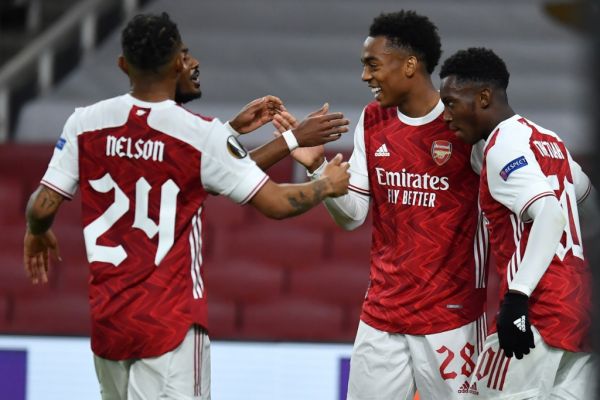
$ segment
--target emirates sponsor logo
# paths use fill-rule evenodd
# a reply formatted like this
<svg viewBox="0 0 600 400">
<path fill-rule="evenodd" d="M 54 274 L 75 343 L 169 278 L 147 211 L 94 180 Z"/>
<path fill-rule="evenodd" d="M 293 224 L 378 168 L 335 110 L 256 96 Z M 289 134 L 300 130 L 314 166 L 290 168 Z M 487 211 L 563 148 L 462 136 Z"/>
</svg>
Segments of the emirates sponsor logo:
<svg viewBox="0 0 600 400">
<path fill-rule="evenodd" d="M 431 149 L 431 154 L 434 161 L 438 166 L 442 166 L 444 164 L 450 159 L 452 152 L 452 143 L 448 141 L 444 140 L 437 140 L 433 142 Z"/>
<path fill-rule="evenodd" d="M 374 155 L 376 157 L 388 157 L 390 156 L 390 152 L 389 154 L 386 144 L 384 143 L 377 149 Z"/>
<path fill-rule="evenodd" d="M 449 178 L 444 176 L 441 177 L 433 175 L 427 173 L 423 174 L 412 173 L 403 168 L 401 171 L 387 171 L 382 168 L 376 167 L 375 169 L 378 183 L 383 186 L 388 186 L 417 189 L 438 190 L 444 191 L 449 189 Z"/>
</svg>

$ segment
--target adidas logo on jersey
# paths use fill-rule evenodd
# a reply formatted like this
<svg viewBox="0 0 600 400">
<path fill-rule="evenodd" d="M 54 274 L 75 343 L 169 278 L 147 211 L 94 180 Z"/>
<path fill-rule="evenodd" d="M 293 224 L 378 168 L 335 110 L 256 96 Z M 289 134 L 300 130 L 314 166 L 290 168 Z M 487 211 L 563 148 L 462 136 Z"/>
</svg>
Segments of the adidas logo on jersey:
<svg viewBox="0 0 600 400">
<path fill-rule="evenodd" d="M 479 395 L 476 382 L 472 385 L 470 386 L 468 381 L 465 381 L 460 387 L 458 390 L 459 395 L 460 394 L 467 394 Z"/>
<path fill-rule="evenodd" d="M 388 151 L 386 144 L 384 143 L 377 149 L 374 155 L 376 156 L 374 157 L 386 157 L 390 156 L 390 153 Z"/>
<path fill-rule="evenodd" d="M 469 393 L 469 387 L 470 389 L 469 382 L 467 381 L 465 381 L 460 387 L 458 390 L 458 393 Z"/>
<path fill-rule="evenodd" d="M 476 382 L 470 387 L 469 392 L 469 393 L 475 395 L 479 395 L 479 393 L 477 388 L 477 384 Z"/>
<path fill-rule="evenodd" d="M 513 322 L 516 327 L 522 332 L 526 332 L 526 318 L 524 315 L 519 318 L 515 320 Z"/>
</svg>

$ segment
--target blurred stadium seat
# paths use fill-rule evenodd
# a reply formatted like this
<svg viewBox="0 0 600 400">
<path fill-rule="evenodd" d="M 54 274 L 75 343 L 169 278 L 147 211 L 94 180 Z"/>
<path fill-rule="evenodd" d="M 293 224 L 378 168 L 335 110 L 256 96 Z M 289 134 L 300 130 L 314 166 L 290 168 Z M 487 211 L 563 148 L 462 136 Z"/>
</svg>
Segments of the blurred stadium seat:
<svg viewBox="0 0 600 400">
<path fill-rule="evenodd" d="M 34 333 L 38 334 L 61 335 L 89 335 L 91 328 L 88 296 L 66 293 L 46 292 L 48 293 L 27 293 L 23 295 L 15 295 L 12 317 L 5 333 L 18 334 L 29 334 Z"/>
<path fill-rule="evenodd" d="M 241 337 L 247 340 L 263 340 L 320 341 L 339 341 L 343 331 L 343 311 L 342 307 L 302 297 L 282 297 L 276 301 L 255 303 L 243 303 L 242 326 Z"/>
<path fill-rule="evenodd" d="M 258 258 L 248 258 L 230 258 L 224 259 L 220 262 L 215 261 L 203 266 L 204 278 L 209 298 L 229 299 L 237 302 L 258 301 L 274 299 L 282 295 L 285 271 L 282 266 L 274 265 L 269 265 Z"/>
<path fill-rule="evenodd" d="M 208 312 L 209 330 L 209 334 L 212 339 L 216 338 L 223 339 L 240 339 L 239 324 L 240 316 L 239 307 L 234 301 L 223 299 L 215 298 L 211 296 L 209 299 L 210 305 Z"/>
</svg>

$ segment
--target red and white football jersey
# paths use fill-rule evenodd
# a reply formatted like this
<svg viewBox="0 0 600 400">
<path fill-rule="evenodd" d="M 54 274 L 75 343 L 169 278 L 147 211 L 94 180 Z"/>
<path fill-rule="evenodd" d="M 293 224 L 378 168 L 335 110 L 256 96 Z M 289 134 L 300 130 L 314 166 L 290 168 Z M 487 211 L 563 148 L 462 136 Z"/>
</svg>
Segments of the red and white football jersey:
<svg viewBox="0 0 600 400">
<path fill-rule="evenodd" d="M 91 274 L 89 284 L 92 321 L 92 350 L 99 356 L 113 360 L 158 356 L 173 349 L 180 343 L 191 325 L 195 323 L 207 327 L 206 289 L 202 277 L 203 220 L 204 216 L 203 204 L 208 192 L 224 194 L 240 204 L 248 201 L 262 186 L 268 178 L 243 151 L 237 150 L 228 130 L 217 120 L 208 120 L 189 112 L 172 101 L 149 103 L 138 100 L 127 94 L 100 102 L 88 107 L 76 109 L 66 123 L 42 183 L 71 199 L 79 185 L 82 195 L 84 237 Z"/>
<path fill-rule="evenodd" d="M 588 351 L 591 274 L 584 260 L 579 223 L 576 193 L 589 192 L 589 187 L 584 188 L 576 187 L 590 182 L 578 182 L 573 171 L 579 168 L 572 160 L 564 144 L 556 134 L 535 124 L 520 116 L 516 115 L 499 124 L 486 142 L 480 189 L 480 205 L 488 224 L 492 249 L 496 259 L 500 282 L 500 299 L 502 299 L 519 267 L 527 244 L 532 222 L 526 220 L 525 211 L 532 202 L 544 196 L 555 196 L 560 202 L 567 223 L 554 257 L 550 265 L 530 297 L 529 304 L 530 319 L 548 345 L 570 351 Z"/>
<path fill-rule="evenodd" d="M 436 333 L 453 329 L 476 320 L 484 312 L 487 256 L 487 240 L 477 203 L 479 178 L 476 148 L 461 142 L 442 120 L 443 105 L 440 101 L 433 111 L 421 118 L 410 118 L 399 113 L 397 108 L 381 108 L 376 101 L 368 105 L 363 112 L 355 133 L 355 148 L 350 160 L 350 190 L 372 197 L 373 231 L 371 251 L 370 284 L 363 306 L 361 320 L 382 331 L 417 335 Z"/>
</svg>

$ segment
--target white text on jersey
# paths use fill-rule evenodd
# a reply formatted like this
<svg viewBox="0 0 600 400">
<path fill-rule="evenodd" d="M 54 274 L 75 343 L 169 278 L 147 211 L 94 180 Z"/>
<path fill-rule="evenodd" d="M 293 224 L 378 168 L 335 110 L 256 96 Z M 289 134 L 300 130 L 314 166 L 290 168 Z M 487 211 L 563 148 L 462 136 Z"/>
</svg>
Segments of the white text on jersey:
<svg viewBox="0 0 600 400">
<path fill-rule="evenodd" d="M 125 157 L 129 158 L 149 160 L 162 162 L 164 153 L 164 143 L 160 141 L 147 140 L 139 139 L 134 142 L 132 138 L 124 137 L 116 137 L 108 135 L 106 143 L 106 156 L 112 156 Z"/>
<path fill-rule="evenodd" d="M 426 173 L 422 175 L 408 172 L 403 168 L 400 172 L 388 171 L 382 168 L 376 167 L 377 179 L 379 184 L 383 186 L 392 186 L 408 188 L 443 190 L 448 190 L 449 186 L 448 177 L 439 177 Z"/>
<path fill-rule="evenodd" d="M 389 186 L 412 189 L 439 190 L 445 191 L 449 189 L 449 184 L 448 177 L 442 177 L 430 175 L 428 173 L 422 174 L 418 174 L 407 172 L 404 168 L 400 171 L 387 171 L 383 168 L 375 167 L 378 183 L 383 186 Z M 435 207 L 436 192 L 429 192 L 413 190 L 405 190 L 388 188 L 388 203 L 395 204 L 401 203 L 403 205 L 429 207 Z"/>
<path fill-rule="evenodd" d="M 565 159 L 565 157 L 557 143 L 553 142 L 541 141 L 534 140 L 533 143 L 544 157 L 548 157 L 558 159 Z"/>
</svg>

